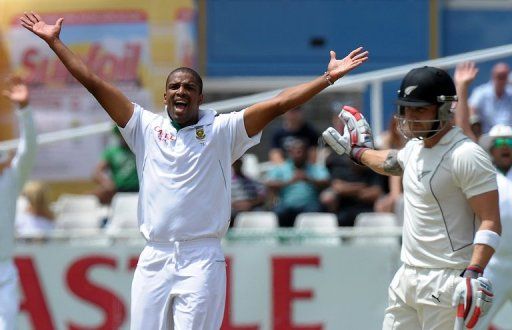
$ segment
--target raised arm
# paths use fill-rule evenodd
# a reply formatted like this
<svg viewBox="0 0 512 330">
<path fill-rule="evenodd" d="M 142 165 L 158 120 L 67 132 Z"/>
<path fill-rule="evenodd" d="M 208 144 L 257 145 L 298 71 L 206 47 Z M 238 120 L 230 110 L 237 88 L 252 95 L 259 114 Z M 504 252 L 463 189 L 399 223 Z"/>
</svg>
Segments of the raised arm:
<svg viewBox="0 0 512 330">
<path fill-rule="evenodd" d="M 464 62 L 457 65 L 454 75 L 454 82 L 456 86 L 458 100 L 455 112 L 455 125 L 459 126 L 468 137 L 477 143 L 477 138 L 471 129 L 470 119 L 470 111 L 468 103 L 468 90 L 470 85 L 475 78 L 478 72 L 474 62 Z"/>
<path fill-rule="evenodd" d="M 21 19 L 21 25 L 38 36 L 45 41 L 56 54 L 68 70 L 96 99 L 109 115 L 119 126 L 124 127 L 132 116 L 133 112 L 133 104 L 123 95 L 121 91 L 89 70 L 85 63 L 62 42 L 59 37 L 63 21 L 60 17 L 54 25 L 50 25 L 44 22 L 38 14 L 34 13 L 25 13 Z"/>
<path fill-rule="evenodd" d="M 345 58 L 337 61 L 335 51 L 330 52 L 330 61 L 325 74 L 309 82 L 298 85 L 284 90 L 272 99 L 261 102 L 251 106 L 244 112 L 244 122 L 247 133 L 250 137 L 257 134 L 269 123 L 274 119 L 287 111 L 305 103 L 324 89 L 328 87 L 343 76 L 366 61 L 368 58 L 368 52 L 359 47 L 348 54 Z"/>
<path fill-rule="evenodd" d="M 15 155 L 11 162 L 11 166 L 16 176 L 16 186 L 19 194 L 32 169 L 36 158 L 37 148 L 36 133 L 31 109 L 26 108 L 29 102 L 29 91 L 27 85 L 23 83 L 19 77 L 12 77 L 9 82 L 9 88 L 1 92 L 6 97 L 12 102 L 16 104 L 18 108 L 17 113 L 20 134 L 19 143 Z"/>
</svg>

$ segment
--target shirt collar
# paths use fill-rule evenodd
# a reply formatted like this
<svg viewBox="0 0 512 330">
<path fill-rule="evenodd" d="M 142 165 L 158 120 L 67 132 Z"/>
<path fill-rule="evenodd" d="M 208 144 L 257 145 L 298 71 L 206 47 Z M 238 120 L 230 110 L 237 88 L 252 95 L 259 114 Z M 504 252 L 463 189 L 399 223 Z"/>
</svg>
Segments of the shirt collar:
<svg viewBox="0 0 512 330">
<path fill-rule="evenodd" d="M 447 132 L 441 139 L 438 143 L 443 145 L 445 144 L 449 144 L 455 137 L 457 135 L 462 132 L 461 128 L 457 127 L 458 126 L 453 126 L 452 129 Z"/>
<path fill-rule="evenodd" d="M 208 109 L 199 109 L 199 119 L 197 123 L 192 125 L 187 126 L 187 127 L 191 127 L 204 126 L 213 123 L 214 118 L 217 114 L 214 110 Z M 178 131 L 183 128 L 185 128 L 171 118 L 169 114 L 167 112 L 167 117 L 168 117 L 172 126 Z"/>
</svg>

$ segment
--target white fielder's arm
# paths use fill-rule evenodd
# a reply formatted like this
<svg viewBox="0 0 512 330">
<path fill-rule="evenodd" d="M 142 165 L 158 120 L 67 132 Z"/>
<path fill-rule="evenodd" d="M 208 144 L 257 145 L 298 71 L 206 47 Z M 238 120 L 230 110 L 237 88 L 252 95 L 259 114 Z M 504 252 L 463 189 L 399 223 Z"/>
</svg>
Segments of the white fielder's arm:
<svg viewBox="0 0 512 330">
<path fill-rule="evenodd" d="M 30 109 L 25 109 L 21 110 L 17 110 L 20 130 L 20 137 L 18 147 L 15 155 L 12 161 L 11 166 L 16 175 L 17 194 L 19 194 L 29 176 L 35 161 L 37 150 L 37 145 L 36 132 L 32 112 Z"/>
</svg>

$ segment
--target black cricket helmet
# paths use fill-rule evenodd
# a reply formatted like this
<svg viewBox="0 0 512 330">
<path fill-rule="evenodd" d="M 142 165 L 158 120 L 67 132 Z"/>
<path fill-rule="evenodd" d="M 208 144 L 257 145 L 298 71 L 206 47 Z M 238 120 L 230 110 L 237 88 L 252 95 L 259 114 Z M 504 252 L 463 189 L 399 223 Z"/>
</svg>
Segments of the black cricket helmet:
<svg viewBox="0 0 512 330">
<path fill-rule="evenodd" d="M 410 70 L 402 81 L 398 93 L 396 117 L 398 121 L 398 127 L 402 134 L 408 139 L 415 138 L 430 138 L 435 135 L 450 123 L 453 113 L 452 103 L 457 100 L 455 85 L 451 77 L 446 71 L 434 67 L 425 66 Z M 437 117 L 433 120 L 411 120 L 405 119 L 405 107 L 421 107 L 431 105 L 438 105 Z M 432 124 L 430 130 L 418 131 L 411 129 L 413 122 L 429 122 Z"/>
</svg>

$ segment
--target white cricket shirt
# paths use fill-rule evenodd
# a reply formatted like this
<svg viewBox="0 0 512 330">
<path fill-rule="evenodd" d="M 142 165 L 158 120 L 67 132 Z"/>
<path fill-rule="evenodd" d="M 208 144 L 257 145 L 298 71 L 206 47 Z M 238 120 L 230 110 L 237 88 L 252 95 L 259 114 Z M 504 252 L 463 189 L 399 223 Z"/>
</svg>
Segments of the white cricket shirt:
<svg viewBox="0 0 512 330">
<path fill-rule="evenodd" d="M 14 248 L 14 225 L 16 214 L 17 199 L 30 173 L 34 163 L 37 149 L 36 136 L 32 113 L 29 109 L 17 111 L 18 120 L 20 128 L 20 135 L 18 147 L 14 158 L 12 159 L 10 167 L 4 169 L 0 176 L 0 262 L 11 259 Z"/>
<path fill-rule="evenodd" d="M 496 173 L 487 153 L 479 146 L 466 137 L 458 127 L 453 127 L 433 148 L 424 148 L 422 140 L 410 140 L 398 154 L 399 163 L 404 170 L 403 180 L 404 192 L 404 213 L 403 240 L 401 259 L 407 265 L 426 268 L 444 268 L 463 269 L 468 265 L 473 251 L 473 239 L 480 222 L 472 210 L 467 200 L 474 196 L 497 189 Z"/>
<path fill-rule="evenodd" d="M 245 129 L 243 111 L 218 115 L 213 110 L 200 110 L 198 123 L 181 129 L 177 131 L 173 126 L 168 115 L 155 114 L 134 103 L 134 113 L 125 127 L 119 130 L 136 156 L 137 169 L 140 185 L 138 211 L 139 228 L 146 240 L 153 242 L 170 242 L 191 240 L 208 237 L 222 238 L 229 225 L 231 206 L 231 164 L 249 148 L 259 143 L 261 133 L 249 138 Z"/>
</svg>

